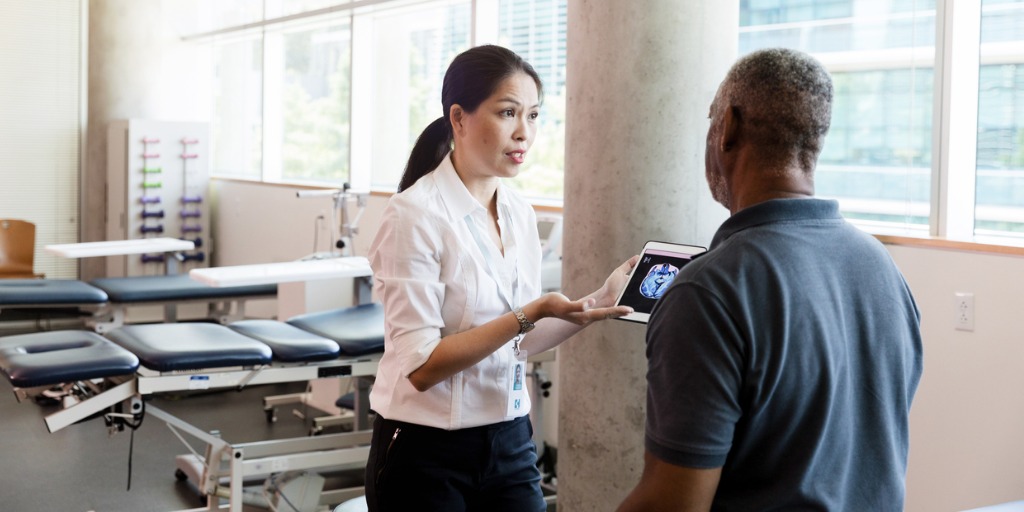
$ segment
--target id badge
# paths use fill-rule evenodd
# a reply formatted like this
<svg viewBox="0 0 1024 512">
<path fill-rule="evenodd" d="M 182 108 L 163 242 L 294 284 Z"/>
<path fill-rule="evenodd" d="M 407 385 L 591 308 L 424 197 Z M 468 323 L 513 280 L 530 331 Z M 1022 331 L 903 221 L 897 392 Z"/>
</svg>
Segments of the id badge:
<svg viewBox="0 0 1024 512">
<path fill-rule="evenodd" d="M 526 392 L 526 370 L 527 352 L 524 350 L 520 350 L 520 354 L 512 358 L 512 360 L 509 364 L 509 377 L 507 385 L 507 392 L 508 399 L 506 411 L 506 420 L 513 419 L 524 415 L 524 411 L 526 411 L 528 403 Z"/>
</svg>

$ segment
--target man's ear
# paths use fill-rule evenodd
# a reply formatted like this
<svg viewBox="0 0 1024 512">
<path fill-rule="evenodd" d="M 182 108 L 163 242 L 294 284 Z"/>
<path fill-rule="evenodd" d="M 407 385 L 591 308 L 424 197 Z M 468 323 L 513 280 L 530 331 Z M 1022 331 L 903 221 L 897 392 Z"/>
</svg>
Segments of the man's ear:
<svg viewBox="0 0 1024 512">
<path fill-rule="evenodd" d="M 465 112 L 460 105 L 454 104 L 450 107 L 449 114 L 449 121 L 454 134 L 464 135 L 464 128 L 463 122 L 465 117 Z"/>
<path fill-rule="evenodd" d="M 727 153 L 738 145 L 741 126 L 743 120 L 738 106 L 729 106 L 724 113 L 722 123 L 722 129 L 720 139 L 720 150 Z"/>
</svg>

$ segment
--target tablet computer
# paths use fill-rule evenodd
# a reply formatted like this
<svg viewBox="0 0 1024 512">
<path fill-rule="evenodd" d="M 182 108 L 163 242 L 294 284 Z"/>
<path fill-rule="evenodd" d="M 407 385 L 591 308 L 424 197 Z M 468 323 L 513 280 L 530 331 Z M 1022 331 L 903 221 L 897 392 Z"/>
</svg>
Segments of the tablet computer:
<svg viewBox="0 0 1024 512">
<path fill-rule="evenodd" d="M 618 319 L 636 322 L 646 323 L 657 300 L 662 296 L 681 269 L 696 255 L 705 251 L 703 247 L 654 241 L 649 241 L 645 245 L 626 285 L 620 293 L 615 305 L 626 305 L 632 307 L 634 312 Z"/>
</svg>

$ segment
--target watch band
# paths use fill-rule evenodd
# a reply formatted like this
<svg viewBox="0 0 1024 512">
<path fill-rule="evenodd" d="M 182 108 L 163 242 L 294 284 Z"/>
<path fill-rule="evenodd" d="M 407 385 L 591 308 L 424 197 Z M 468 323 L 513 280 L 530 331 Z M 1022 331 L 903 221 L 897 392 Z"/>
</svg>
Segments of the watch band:
<svg viewBox="0 0 1024 512">
<path fill-rule="evenodd" d="M 514 308 L 513 312 L 519 324 L 520 328 L 519 334 L 521 335 L 527 333 L 531 331 L 535 328 L 535 324 L 527 319 L 526 315 L 521 308 Z"/>
</svg>

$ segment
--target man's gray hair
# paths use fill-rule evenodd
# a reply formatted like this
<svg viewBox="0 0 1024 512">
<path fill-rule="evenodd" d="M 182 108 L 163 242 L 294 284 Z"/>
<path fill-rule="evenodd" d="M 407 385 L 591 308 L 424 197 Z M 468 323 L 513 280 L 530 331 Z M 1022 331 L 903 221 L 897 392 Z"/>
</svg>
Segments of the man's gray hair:
<svg viewBox="0 0 1024 512">
<path fill-rule="evenodd" d="M 830 75 L 816 59 L 804 53 L 792 49 L 774 48 L 756 51 L 745 56 L 734 64 L 720 87 L 715 99 L 712 115 L 718 120 L 728 106 L 738 107 L 740 119 L 744 122 L 745 133 L 771 166 L 783 166 L 796 159 L 804 172 L 812 172 L 830 126 L 833 85 Z"/>
</svg>

